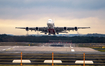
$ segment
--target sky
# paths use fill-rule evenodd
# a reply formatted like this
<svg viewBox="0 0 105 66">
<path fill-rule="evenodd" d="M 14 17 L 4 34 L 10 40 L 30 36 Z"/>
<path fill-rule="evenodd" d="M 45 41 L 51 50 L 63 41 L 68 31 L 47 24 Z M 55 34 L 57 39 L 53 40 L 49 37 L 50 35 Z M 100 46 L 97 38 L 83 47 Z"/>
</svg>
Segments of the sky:
<svg viewBox="0 0 105 66">
<path fill-rule="evenodd" d="M 96 33 L 105 34 L 105 4 L 105 0 L 0 0 L 0 34 L 7 34 L 22 35 L 26 35 L 27 32 L 25 30 L 19 29 L 15 29 L 15 27 L 46 27 L 47 25 L 47 20 L 49 19 L 53 19 L 55 26 L 60 27 L 78 27 L 92 27 L 89 29 L 81 29 L 77 31 L 81 34 Z M 38 32 L 32 31 L 29 31 L 29 34 L 41 34 Z M 69 34 L 77 34 L 77 32 L 75 31 L 70 31 Z"/>
</svg>

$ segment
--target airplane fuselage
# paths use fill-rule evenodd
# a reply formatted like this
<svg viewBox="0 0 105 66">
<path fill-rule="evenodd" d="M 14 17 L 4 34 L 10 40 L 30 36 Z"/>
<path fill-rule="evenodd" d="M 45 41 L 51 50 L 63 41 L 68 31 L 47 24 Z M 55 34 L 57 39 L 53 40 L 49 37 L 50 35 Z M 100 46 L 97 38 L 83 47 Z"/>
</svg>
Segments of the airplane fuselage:
<svg viewBox="0 0 105 66">
<path fill-rule="evenodd" d="M 48 19 L 47 25 L 48 27 L 48 33 L 51 34 L 55 34 L 55 32 L 54 27 L 55 27 L 54 23 L 52 19 Z"/>
</svg>

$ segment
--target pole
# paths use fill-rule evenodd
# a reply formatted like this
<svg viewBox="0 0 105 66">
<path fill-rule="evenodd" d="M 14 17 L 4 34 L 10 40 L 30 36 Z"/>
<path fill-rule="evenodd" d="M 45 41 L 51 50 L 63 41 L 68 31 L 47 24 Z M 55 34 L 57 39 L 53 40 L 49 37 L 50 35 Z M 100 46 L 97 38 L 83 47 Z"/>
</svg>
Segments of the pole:
<svg viewBox="0 0 105 66">
<path fill-rule="evenodd" d="M 52 66 L 54 66 L 53 62 L 54 58 L 54 53 L 52 51 Z"/>
<path fill-rule="evenodd" d="M 21 66 L 22 66 L 22 51 L 21 53 Z"/>
<path fill-rule="evenodd" d="M 83 66 L 85 66 L 85 52 L 83 55 Z"/>
</svg>

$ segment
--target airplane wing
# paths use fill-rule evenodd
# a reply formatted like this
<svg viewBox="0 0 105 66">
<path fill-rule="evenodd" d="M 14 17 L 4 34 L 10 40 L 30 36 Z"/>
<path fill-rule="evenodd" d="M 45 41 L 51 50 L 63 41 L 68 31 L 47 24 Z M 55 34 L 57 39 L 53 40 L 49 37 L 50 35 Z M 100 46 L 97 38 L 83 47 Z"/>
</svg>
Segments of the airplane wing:
<svg viewBox="0 0 105 66">
<path fill-rule="evenodd" d="M 25 29 L 27 31 L 31 30 L 32 31 L 33 30 L 38 31 L 47 32 L 47 27 L 16 27 L 16 29 Z"/>
<path fill-rule="evenodd" d="M 58 32 L 60 32 L 73 30 L 77 31 L 79 29 L 86 29 L 91 27 L 55 27 L 56 32 L 60 33 Z"/>
<path fill-rule="evenodd" d="M 57 34 L 60 33 L 68 33 L 66 31 L 74 30 L 77 31 L 78 29 L 82 29 L 91 28 L 89 27 L 54 27 L 54 29 Z M 25 29 L 27 31 L 31 30 L 32 32 L 32 30 L 37 31 L 41 31 L 41 33 L 43 33 L 47 34 L 48 32 L 48 27 L 16 27 L 16 29 Z"/>
</svg>

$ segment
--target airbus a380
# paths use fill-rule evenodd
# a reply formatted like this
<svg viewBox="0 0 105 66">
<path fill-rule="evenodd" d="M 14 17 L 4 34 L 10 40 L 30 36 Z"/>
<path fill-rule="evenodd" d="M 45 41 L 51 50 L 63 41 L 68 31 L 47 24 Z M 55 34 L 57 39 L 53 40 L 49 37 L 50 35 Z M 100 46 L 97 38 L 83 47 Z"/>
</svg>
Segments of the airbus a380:
<svg viewBox="0 0 105 66">
<path fill-rule="evenodd" d="M 74 30 L 77 31 L 78 29 L 82 29 L 91 28 L 89 27 L 55 27 L 54 23 L 52 19 L 48 19 L 47 26 L 48 27 L 15 27 L 18 29 L 25 29 L 27 31 L 31 30 L 32 32 L 32 30 L 37 31 L 41 31 L 41 33 L 43 33 L 47 34 L 48 32 L 48 35 L 53 34 L 53 35 L 61 33 L 68 33 L 66 31 Z"/>
</svg>

